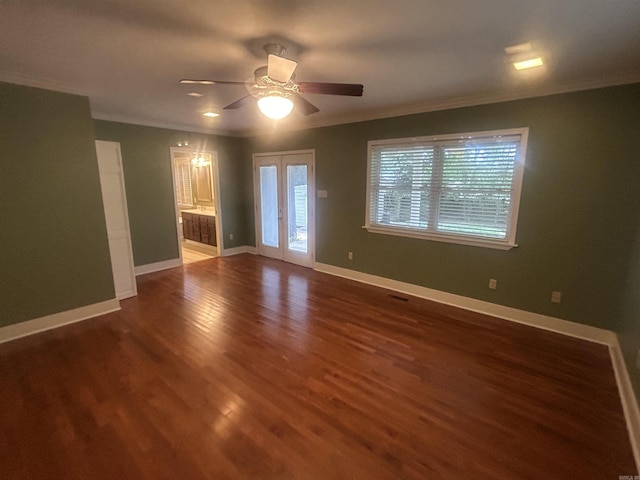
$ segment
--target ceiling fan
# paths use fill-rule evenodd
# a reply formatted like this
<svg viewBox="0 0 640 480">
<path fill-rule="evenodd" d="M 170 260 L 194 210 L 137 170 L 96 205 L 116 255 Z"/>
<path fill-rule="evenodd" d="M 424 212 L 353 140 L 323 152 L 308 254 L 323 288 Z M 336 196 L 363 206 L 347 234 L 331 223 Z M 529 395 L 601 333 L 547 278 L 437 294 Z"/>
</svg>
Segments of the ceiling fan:
<svg viewBox="0 0 640 480">
<path fill-rule="evenodd" d="M 237 109 L 251 102 L 254 98 L 258 98 L 258 106 L 263 113 L 270 118 L 276 119 L 283 118 L 290 114 L 294 106 L 303 115 L 310 115 L 320 111 L 317 107 L 302 97 L 300 94 L 321 94 L 351 96 L 363 96 L 363 85 L 359 84 L 330 83 L 320 82 L 296 82 L 294 72 L 298 63 L 284 57 L 286 48 L 279 44 L 268 44 L 263 47 L 268 55 L 268 65 L 260 67 L 254 71 L 254 82 L 184 79 L 180 80 L 180 84 L 223 85 L 244 85 L 250 91 L 248 95 L 224 107 L 225 110 Z"/>
</svg>

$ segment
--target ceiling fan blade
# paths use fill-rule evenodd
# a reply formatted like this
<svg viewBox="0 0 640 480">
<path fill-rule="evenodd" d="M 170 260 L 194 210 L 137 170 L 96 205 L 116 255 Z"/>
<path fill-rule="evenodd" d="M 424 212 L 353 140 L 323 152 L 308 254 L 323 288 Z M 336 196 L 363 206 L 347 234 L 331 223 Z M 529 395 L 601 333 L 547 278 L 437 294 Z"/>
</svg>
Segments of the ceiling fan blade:
<svg viewBox="0 0 640 480">
<path fill-rule="evenodd" d="M 237 109 L 242 107 L 248 104 L 253 98 L 251 95 L 247 95 L 232 103 L 222 108 L 225 110 Z"/>
<path fill-rule="evenodd" d="M 319 109 L 308 101 L 299 95 L 295 94 L 290 97 L 289 98 L 293 101 L 296 111 L 306 116 L 319 112 Z"/>
<path fill-rule="evenodd" d="M 351 96 L 363 96 L 363 85 L 359 84 L 328 83 L 319 82 L 299 82 L 299 93 L 320 94 L 338 95 Z"/>
<path fill-rule="evenodd" d="M 246 82 L 230 81 L 207 80 L 189 79 L 183 79 L 178 83 L 183 84 L 187 84 L 210 85 L 219 84 L 230 85 L 246 85 Z"/>
<path fill-rule="evenodd" d="M 288 82 L 297 66 L 297 62 L 272 54 L 268 54 L 268 67 L 267 74 L 273 81 L 284 83 Z"/>
</svg>

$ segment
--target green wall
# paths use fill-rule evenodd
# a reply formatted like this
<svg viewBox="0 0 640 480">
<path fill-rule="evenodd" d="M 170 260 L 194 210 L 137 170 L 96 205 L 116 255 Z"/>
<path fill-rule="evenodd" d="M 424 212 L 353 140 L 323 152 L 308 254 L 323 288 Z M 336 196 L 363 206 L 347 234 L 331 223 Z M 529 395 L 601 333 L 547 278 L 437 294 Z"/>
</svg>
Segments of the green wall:
<svg viewBox="0 0 640 480">
<path fill-rule="evenodd" d="M 104 301 L 115 298 L 94 141 L 94 131 L 87 98 L 0 82 L 0 327 Z"/>
<path fill-rule="evenodd" d="M 619 331 L 628 337 L 623 346 L 628 353 L 635 350 L 636 299 L 630 291 L 640 268 L 629 267 L 629 258 L 637 258 L 640 203 L 640 115 L 640 84 L 565 94 L 249 138 L 223 137 L 90 119 L 87 98 L 1 83 L 0 139 L 2 203 L 2 293 L 1 324 L 11 323 L 114 298 L 93 139 L 109 140 L 121 143 L 135 264 L 142 265 L 178 258 L 169 148 L 186 139 L 194 147 L 218 152 L 225 248 L 254 244 L 252 153 L 306 149 L 316 150 L 316 187 L 328 191 L 328 198 L 316 198 L 316 261 L 507 306 Z M 518 248 L 507 251 L 374 234 L 363 230 L 368 140 L 511 128 L 528 126 L 530 130 L 517 236 Z M 551 290 L 563 292 L 562 304 L 550 303 Z M 488 290 L 488 278 L 498 278 L 498 289 Z M 347 251 L 354 251 L 354 261 L 347 260 Z"/>
<path fill-rule="evenodd" d="M 316 149 L 316 188 L 328 190 L 328 198 L 316 198 L 316 261 L 529 311 L 609 329 L 615 328 L 622 300 L 622 287 L 640 210 L 640 84 L 456 109 L 252 138 L 248 140 L 247 161 L 251 161 L 251 153 L 305 149 Z M 517 235 L 518 248 L 507 251 L 374 234 L 364 230 L 367 148 L 368 140 L 502 129 L 529 126 L 529 137 Z M 551 304 L 550 296 L 553 289 L 563 293 L 562 304 Z M 489 277 L 498 279 L 498 290 L 488 290 Z M 354 261 L 347 261 L 347 251 L 354 251 Z"/>
<path fill-rule="evenodd" d="M 636 394 L 636 398 L 640 399 L 640 372 L 635 365 L 637 355 L 640 348 L 640 228 L 638 228 L 638 233 L 634 243 L 634 248 L 629 260 L 629 267 L 622 305 L 622 310 L 616 330 L 621 348 L 634 389 Z"/>
<path fill-rule="evenodd" d="M 174 259 L 179 256 L 172 179 L 170 147 L 177 147 L 178 142 L 189 141 L 189 148 L 216 151 L 218 155 L 221 205 L 225 249 L 247 244 L 247 225 L 244 214 L 245 210 L 244 186 L 246 174 L 244 170 L 241 139 L 193 133 L 107 121 L 95 120 L 96 139 L 120 142 L 122 157 L 133 250 L 135 265 L 144 265 Z M 228 239 L 231 232 L 235 240 Z"/>
</svg>

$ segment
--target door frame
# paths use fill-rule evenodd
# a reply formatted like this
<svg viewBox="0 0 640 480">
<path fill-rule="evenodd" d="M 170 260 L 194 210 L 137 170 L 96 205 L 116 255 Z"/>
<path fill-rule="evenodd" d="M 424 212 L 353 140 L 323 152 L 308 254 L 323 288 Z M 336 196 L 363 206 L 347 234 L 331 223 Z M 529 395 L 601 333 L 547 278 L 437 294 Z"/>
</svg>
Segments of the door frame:
<svg viewBox="0 0 640 480">
<path fill-rule="evenodd" d="M 283 157 L 289 155 L 300 155 L 308 154 L 311 156 L 310 163 L 310 171 L 308 175 L 307 195 L 308 209 L 307 233 L 310 262 L 309 268 L 313 268 L 315 261 L 315 220 L 316 216 L 315 189 L 315 149 L 253 153 L 252 157 L 254 209 L 255 243 L 258 254 L 260 254 L 261 222 L 259 208 L 259 183 L 257 173 L 257 164 L 256 160 L 266 157 Z M 282 244 L 282 258 L 279 259 L 284 261 L 286 254 L 286 239 L 283 234 L 284 229 L 280 227 L 280 238 L 279 240 Z M 286 183 L 286 173 L 283 169 L 279 176 L 284 180 L 280 183 Z M 279 198 L 279 202 L 283 202 L 283 198 Z"/>
<path fill-rule="evenodd" d="M 102 178 L 100 152 L 100 148 L 112 148 L 115 152 L 117 159 L 119 190 L 120 204 L 116 207 L 122 209 L 122 213 L 125 226 L 124 230 L 129 254 L 127 260 L 128 268 L 128 272 L 130 276 L 131 289 L 124 292 L 117 292 L 116 271 L 114 267 L 111 238 L 108 238 L 114 288 L 117 300 L 121 300 L 135 296 L 137 296 L 137 286 L 132 244 L 131 231 L 129 219 L 123 163 L 120 142 L 100 140 L 95 140 L 95 145 L 98 171 L 101 178 L 101 195 L 105 216 L 105 225 L 107 229 L 107 237 L 110 234 L 107 223 L 107 210 L 113 208 L 113 205 L 107 205 L 104 200 L 104 193 L 102 190 Z"/>
<path fill-rule="evenodd" d="M 180 264 L 183 264 L 182 250 L 181 245 L 181 230 L 182 226 L 179 220 L 179 211 L 176 199 L 175 181 L 174 174 L 175 167 L 174 160 L 174 153 L 186 153 L 190 155 L 196 152 L 210 154 L 211 156 L 212 187 L 214 196 L 216 237 L 216 241 L 218 252 L 218 256 L 223 256 L 224 247 L 223 246 L 224 237 L 222 229 L 222 218 L 220 190 L 219 165 L 217 151 L 186 147 L 170 147 L 171 180 L 172 190 L 172 196 L 176 225 L 176 237 L 178 248 Z"/>
</svg>

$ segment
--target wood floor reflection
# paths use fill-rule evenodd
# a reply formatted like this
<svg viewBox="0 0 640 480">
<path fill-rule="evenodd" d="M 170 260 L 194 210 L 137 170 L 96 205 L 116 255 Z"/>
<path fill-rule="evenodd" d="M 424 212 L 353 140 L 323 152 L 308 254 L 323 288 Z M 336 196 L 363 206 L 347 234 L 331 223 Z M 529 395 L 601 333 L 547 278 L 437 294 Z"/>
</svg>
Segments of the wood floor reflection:
<svg viewBox="0 0 640 480">
<path fill-rule="evenodd" d="M 398 299 L 388 291 L 260 257 L 241 255 L 203 261 L 138 278 L 138 297 L 124 301 L 120 312 L 0 345 L 0 478 L 5 479 L 504 479 L 608 479 L 636 472 L 607 347 L 414 298 Z"/>
</svg>

